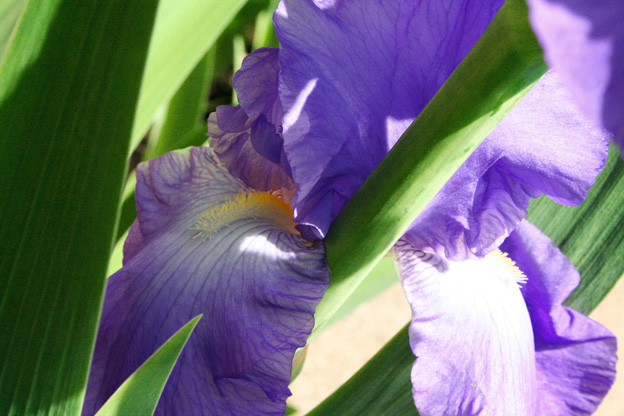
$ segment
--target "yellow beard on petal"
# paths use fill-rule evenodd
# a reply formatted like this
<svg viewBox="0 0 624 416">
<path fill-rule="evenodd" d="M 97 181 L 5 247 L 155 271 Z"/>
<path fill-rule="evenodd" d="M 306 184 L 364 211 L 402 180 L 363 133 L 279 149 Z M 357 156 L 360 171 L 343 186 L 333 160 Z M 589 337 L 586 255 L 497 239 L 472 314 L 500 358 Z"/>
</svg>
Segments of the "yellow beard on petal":
<svg viewBox="0 0 624 416">
<path fill-rule="evenodd" d="M 209 210 L 203 213 L 192 228 L 199 231 L 195 237 L 210 239 L 222 229 L 237 221 L 246 219 L 265 220 L 279 226 L 286 231 L 295 234 L 298 232 L 294 229 L 297 224 L 293 221 L 292 209 L 290 205 L 276 195 L 266 192 L 241 192 L 232 198 L 228 198 L 225 202 L 214 206 Z"/>
<path fill-rule="evenodd" d="M 489 268 L 498 276 L 505 276 L 514 280 L 519 285 L 523 284 L 527 282 L 527 277 L 511 258 L 509 258 L 507 253 L 502 252 L 501 250 L 497 249 L 484 257 L 484 260 Z"/>
</svg>

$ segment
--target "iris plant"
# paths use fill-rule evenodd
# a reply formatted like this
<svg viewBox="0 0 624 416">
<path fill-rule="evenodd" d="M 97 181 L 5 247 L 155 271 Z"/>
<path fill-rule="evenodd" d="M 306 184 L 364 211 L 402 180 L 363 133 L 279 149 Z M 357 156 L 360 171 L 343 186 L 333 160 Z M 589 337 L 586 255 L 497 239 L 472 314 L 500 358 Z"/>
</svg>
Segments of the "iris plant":
<svg viewBox="0 0 624 416">
<path fill-rule="evenodd" d="M 249 55 L 233 79 L 240 105 L 219 107 L 209 120 L 210 147 L 171 153 L 138 166 L 136 195 L 138 214 L 124 247 L 124 267 L 109 280 L 84 413 L 92 414 L 117 387 L 177 329 L 198 313 L 204 314 L 173 372 L 158 407 L 158 414 L 283 414 L 295 349 L 304 346 L 313 326 L 313 313 L 330 280 L 322 242 L 332 221 L 473 46 L 500 7 L 502 1 L 313 0 L 283 0 L 273 18 L 281 49 L 262 48 Z M 594 321 L 560 305 L 579 282 L 578 272 L 546 237 L 524 219 L 530 198 L 545 195 L 568 206 L 582 202 L 606 159 L 609 135 L 593 127 L 572 104 L 556 74 L 548 73 L 502 122 L 433 199 L 393 249 L 402 283 L 413 312 L 409 340 L 416 359 L 412 373 L 414 404 L 422 415 L 459 414 L 515 415 L 590 414 L 613 384 L 616 346 L 614 335 Z"/>
</svg>

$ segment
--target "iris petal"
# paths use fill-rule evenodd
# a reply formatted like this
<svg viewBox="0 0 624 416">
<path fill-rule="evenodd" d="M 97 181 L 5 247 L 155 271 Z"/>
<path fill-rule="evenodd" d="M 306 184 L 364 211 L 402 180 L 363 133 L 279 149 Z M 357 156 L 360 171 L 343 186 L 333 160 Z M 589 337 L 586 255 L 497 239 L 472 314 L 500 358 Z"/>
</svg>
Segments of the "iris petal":
<svg viewBox="0 0 624 416">
<path fill-rule="evenodd" d="M 410 331 L 410 344 L 417 358 L 412 373 L 414 399 L 420 414 L 548 415 L 570 414 L 589 415 L 594 411 L 608 391 L 615 378 L 616 340 L 612 333 L 598 323 L 561 304 L 579 283 L 578 272 L 559 250 L 536 227 L 523 220 L 501 246 L 526 277 L 518 278 L 518 270 L 509 270 L 509 261 L 493 264 L 489 258 L 454 262 L 417 250 L 403 239 L 395 246 L 397 265 L 413 315 Z M 513 281 L 522 281 L 520 290 Z"/>
<path fill-rule="evenodd" d="M 265 47 L 256 50 L 245 58 L 239 71 L 234 75 L 233 84 L 237 92 L 238 100 L 250 119 L 255 120 L 261 115 L 267 116 L 268 120 L 274 124 L 280 124 L 275 121 L 281 121 L 281 114 L 278 99 L 278 49 Z"/>
<path fill-rule="evenodd" d="M 616 340 L 614 335 L 603 326 L 578 312 L 561 305 L 580 281 L 578 272 L 552 242 L 530 223 L 523 220 L 501 247 L 512 256 L 520 268 L 530 276 L 522 291 L 528 308 L 534 330 L 539 390 L 539 414 L 592 414 L 615 380 L 616 350 Z"/>
<path fill-rule="evenodd" d="M 248 186 L 261 191 L 268 191 L 281 188 L 288 189 L 294 189 L 294 183 L 281 166 L 272 162 L 260 154 L 253 145 L 251 137 L 251 130 L 254 123 L 250 122 L 245 116 L 245 122 L 241 124 L 237 131 L 229 132 L 220 129 L 218 125 L 222 120 L 232 122 L 232 114 L 245 113 L 240 107 L 231 112 L 232 107 L 220 106 L 215 113 L 210 114 L 209 121 L 210 146 L 215 152 L 221 161 L 231 173 L 241 180 Z"/>
<path fill-rule="evenodd" d="M 608 135 L 592 126 L 579 111 L 554 73 L 548 73 L 542 79 L 495 129 L 460 168 L 428 205 L 411 226 L 406 236 L 412 245 L 422 250 L 435 252 L 449 259 L 458 260 L 484 255 L 497 248 L 526 214 L 530 199 L 545 194 L 559 203 L 574 205 L 581 203 L 606 161 L 608 150 Z"/>
<path fill-rule="evenodd" d="M 409 332 L 411 347 L 417 358 L 412 371 L 413 396 L 420 415 L 493 415 L 500 416 L 535 415 L 534 407 L 536 391 L 535 360 L 532 330 L 528 312 L 514 276 L 515 271 L 509 270 L 489 259 L 449 262 L 438 256 L 417 250 L 401 239 L 395 247 L 397 266 L 413 314 Z"/>
<path fill-rule="evenodd" d="M 531 22 L 544 49 L 547 60 L 562 75 L 581 106 L 596 122 L 613 133 L 618 144 L 624 148 L 624 24 L 624 4 L 619 0 L 588 1 L 584 0 L 529 0 Z"/>
<path fill-rule="evenodd" d="M 253 191 L 229 174 L 208 148 L 194 148 L 183 152 L 173 152 L 138 167 L 137 197 L 139 217 L 135 227 L 135 238 L 129 242 L 128 250 L 134 254 L 119 272 L 109 278 L 105 301 L 88 388 L 84 414 L 93 414 L 124 380 L 170 336 L 193 316 L 204 314 L 173 370 L 157 409 L 157 414 L 211 415 L 216 414 L 284 414 L 295 349 L 304 346 L 314 324 L 313 313 L 329 282 L 329 272 L 325 262 L 323 244 L 309 242 L 260 214 L 245 219 L 235 212 L 217 211 L 239 194 Z M 197 236 L 196 224 L 202 213 L 214 211 L 223 225 L 213 236 Z"/>
</svg>

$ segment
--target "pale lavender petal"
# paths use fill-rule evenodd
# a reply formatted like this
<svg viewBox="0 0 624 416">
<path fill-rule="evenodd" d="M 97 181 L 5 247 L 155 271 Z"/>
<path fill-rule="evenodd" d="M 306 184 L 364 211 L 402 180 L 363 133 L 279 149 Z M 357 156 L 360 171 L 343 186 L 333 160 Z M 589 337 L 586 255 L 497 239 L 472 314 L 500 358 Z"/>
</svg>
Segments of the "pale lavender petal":
<svg viewBox="0 0 624 416">
<path fill-rule="evenodd" d="M 274 16 L 275 25 L 281 48 L 279 53 L 280 75 L 279 93 L 283 111 L 283 134 L 285 151 L 297 189 L 295 212 L 297 221 L 314 227 L 322 238 L 331 222 L 343 207 L 465 56 L 485 29 L 501 5 L 503 0 L 474 1 L 470 0 L 452 0 L 421 2 L 409 0 L 318 1 L 306 0 L 283 0 Z"/>
<path fill-rule="evenodd" d="M 412 371 L 413 397 L 420 415 L 456 415 L 537 416 L 535 409 L 536 389 L 534 345 L 530 319 L 513 271 L 500 264 L 497 259 L 468 260 L 461 262 L 449 262 L 438 256 L 417 250 L 402 239 L 395 246 L 398 268 L 406 295 L 412 309 L 412 320 L 409 331 L 411 348 L 417 358 Z"/>
<path fill-rule="evenodd" d="M 616 350 L 617 346 L 615 336 L 603 326 L 578 312 L 560 305 L 580 282 L 579 274 L 574 267 L 549 239 L 530 223 L 523 220 L 501 247 L 529 277 L 522 290 L 530 314 L 535 337 L 538 382 L 539 386 L 538 413 L 544 415 L 557 415 L 564 414 L 587 415 L 593 413 L 615 380 Z"/>
<path fill-rule="evenodd" d="M 311 243 L 292 233 L 294 224 L 285 204 L 272 196 L 262 194 L 270 215 L 250 208 L 243 202 L 225 211 L 209 211 L 236 202 L 237 195 L 258 195 L 228 173 L 209 148 L 192 148 L 179 152 L 173 152 L 138 166 L 137 200 L 139 217 L 130 249 L 134 255 L 119 272 L 109 278 L 103 313 L 90 376 L 84 414 L 92 415 L 126 378 L 156 350 L 162 343 L 191 318 L 201 313 L 203 317 L 192 335 L 168 381 L 156 413 L 160 415 L 197 415 L 284 414 L 294 352 L 305 344 L 314 324 L 314 311 L 329 282 L 329 271 L 325 262 L 323 245 L 319 242 Z M 197 230 L 205 212 L 222 212 Z"/>
<path fill-rule="evenodd" d="M 257 190 L 294 189 L 294 184 L 289 175 L 289 170 L 283 154 L 283 140 L 281 136 L 281 107 L 277 98 L 278 67 L 277 48 L 261 48 L 248 55 L 244 60 L 241 68 L 233 78 L 240 105 L 235 107 L 227 106 L 219 106 L 216 111 L 210 115 L 208 122 L 208 134 L 211 138 L 210 145 L 231 173 L 249 186 Z"/>
<path fill-rule="evenodd" d="M 547 60 L 563 77 L 584 110 L 599 124 L 613 133 L 619 146 L 624 146 L 624 23 L 624 3 L 620 0 L 529 0 L 531 22 L 541 43 L 544 48 Z"/>
<path fill-rule="evenodd" d="M 545 194 L 559 203 L 573 205 L 581 203 L 605 163 L 608 151 L 608 135 L 594 128 L 578 109 L 557 77 L 549 72 L 494 130 L 445 185 L 411 226 L 406 237 L 415 248 L 435 252 L 449 259 L 458 260 L 484 255 L 498 247 L 525 215 L 530 199 Z"/>
</svg>

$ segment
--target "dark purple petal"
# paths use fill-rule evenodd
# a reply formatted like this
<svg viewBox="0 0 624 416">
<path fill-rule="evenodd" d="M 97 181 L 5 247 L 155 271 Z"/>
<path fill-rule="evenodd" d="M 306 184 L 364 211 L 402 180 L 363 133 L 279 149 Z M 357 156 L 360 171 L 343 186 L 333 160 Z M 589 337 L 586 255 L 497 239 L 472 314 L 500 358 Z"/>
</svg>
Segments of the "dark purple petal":
<svg viewBox="0 0 624 416">
<path fill-rule="evenodd" d="M 191 337 L 172 373 L 157 409 L 159 415 L 193 415 L 284 414 L 293 358 L 296 348 L 304 346 L 314 324 L 314 311 L 329 282 L 329 271 L 325 262 L 323 245 L 319 242 L 311 243 L 294 234 L 291 213 L 285 203 L 270 195 L 255 193 L 229 174 L 208 148 L 192 148 L 179 152 L 173 152 L 138 166 L 137 200 L 139 218 L 125 247 L 133 255 L 120 271 L 109 278 L 104 307 L 88 388 L 84 414 L 92 415 L 126 378 L 144 362 L 164 341 L 189 320 L 200 313 L 204 315 Z"/>
<path fill-rule="evenodd" d="M 582 202 L 606 160 L 608 149 L 608 138 L 606 134 L 594 128 L 576 107 L 555 75 L 549 72 L 503 120 L 445 185 L 413 223 L 406 236 L 413 246 L 422 250 L 435 252 L 449 259 L 457 260 L 484 255 L 497 248 L 525 215 L 530 199 L 545 194 L 557 202 L 568 205 L 575 205 Z"/>
<path fill-rule="evenodd" d="M 594 411 L 608 391 L 615 379 L 616 351 L 616 340 L 614 335 L 603 326 L 578 312 L 560 305 L 579 283 L 579 275 L 574 267 L 549 239 L 530 223 L 523 220 L 501 247 L 529 277 L 522 290 L 529 312 L 535 336 L 535 343 L 539 389 L 538 404 L 538 414 L 547 415 L 571 414 L 588 415 Z"/>
<path fill-rule="evenodd" d="M 330 221 L 316 222 L 327 217 L 334 218 L 465 56 L 485 29 L 503 1 L 444 0 L 423 2 L 408 0 L 319 1 L 305 0 L 284 0 L 273 17 L 281 47 L 279 54 L 280 74 L 279 92 L 283 111 L 283 133 L 285 150 L 297 188 L 295 207 L 296 220 L 302 224 L 313 224 L 323 236 L 327 230 Z"/>
<path fill-rule="evenodd" d="M 233 84 L 236 90 L 238 99 L 240 104 L 250 119 L 255 120 L 261 115 L 267 116 L 268 120 L 274 124 L 279 125 L 281 121 L 281 109 L 279 105 L 278 94 L 278 48 L 260 48 L 251 53 L 244 59 L 240 70 L 235 73 L 233 80 Z"/>
<path fill-rule="evenodd" d="M 620 0 L 529 0 L 531 22 L 544 49 L 548 62 L 561 74 L 582 107 L 596 122 L 613 133 L 619 146 L 624 146 L 624 23 L 624 3 Z"/>
<path fill-rule="evenodd" d="M 280 134 L 276 131 L 275 125 L 268 121 L 264 115 L 260 115 L 255 121 L 252 126 L 250 134 L 251 142 L 253 147 L 256 151 L 258 153 L 266 159 L 276 164 L 280 165 L 283 147 L 283 139 Z"/>
<path fill-rule="evenodd" d="M 242 107 L 240 105 L 235 107 L 229 106 L 219 106 L 214 113 L 211 113 L 208 123 L 208 135 L 214 138 L 215 137 L 219 138 L 225 133 L 239 133 L 244 132 L 250 129 L 253 121 L 248 116 Z"/>
<path fill-rule="evenodd" d="M 416 250 L 402 239 L 395 246 L 397 265 L 408 301 L 412 309 L 412 320 L 409 331 L 411 347 L 417 359 L 412 370 L 413 397 L 420 415 L 458 415 L 537 416 L 535 409 L 536 396 L 535 357 L 532 329 L 527 309 L 517 283 L 517 273 L 502 262 L 500 257 L 450 262 L 436 255 Z"/>
<path fill-rule="evenodd" d="M 218 156 L 220 160 L 233 175 L 254 189 L 262 191 L 269 191 L 277 189 L 294 189 L 294 183 L 281 166 L 272 162 L 260 154 L 253 146 L 250 133 L 252 123 L 246 123 L 242 126 L 243 130 L 228 133 L 219 129 L 217 125 L 217 118 L 220 122 L 222 113 L 228 115 L 237 113 L 229 111 L 233 107 L 220 106 L 215 113 L 210 114 L 209 123 L 210 146 Z M 243 109 L 237 109 L 242 113 Z"/>
</svg>

